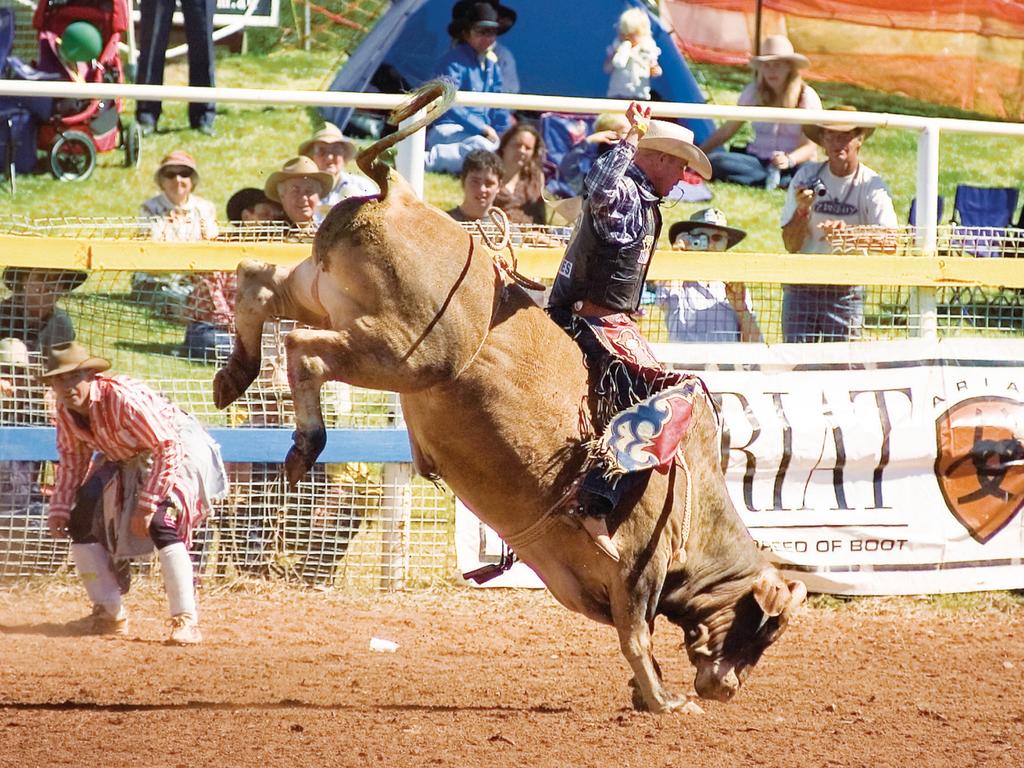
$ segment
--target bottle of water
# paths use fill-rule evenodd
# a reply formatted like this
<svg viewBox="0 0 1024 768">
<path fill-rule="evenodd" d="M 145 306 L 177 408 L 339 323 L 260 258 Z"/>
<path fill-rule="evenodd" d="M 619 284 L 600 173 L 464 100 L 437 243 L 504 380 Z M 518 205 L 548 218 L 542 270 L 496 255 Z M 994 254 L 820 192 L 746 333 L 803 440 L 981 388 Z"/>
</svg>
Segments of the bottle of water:
<svg viewBox="0 0 1024 768">
<path fill-rule="evenodd" d="M 767 173 L 764 186 L 766 190 L 773 190 L 778 188 L 781 180 L 781 171 L 777 166 L 770 164 L 767 169 Z"/>
</svg>

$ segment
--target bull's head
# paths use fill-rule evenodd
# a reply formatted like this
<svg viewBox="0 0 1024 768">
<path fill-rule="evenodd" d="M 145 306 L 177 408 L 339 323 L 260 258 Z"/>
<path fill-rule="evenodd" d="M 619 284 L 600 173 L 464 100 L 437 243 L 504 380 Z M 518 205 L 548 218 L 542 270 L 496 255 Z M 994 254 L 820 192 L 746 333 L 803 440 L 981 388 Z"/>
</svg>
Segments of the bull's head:
<svg viewBox="0 0 1024 768">
<path fill-rule="evenodd" d="M 667 617 L 684 627 L 686 653 L 697 670 L 694 683 L 695 691 L 703 698 L 726 701 L 733 697 L 763 654 L 784 632 L 795 610 L 806 598 L 806 588 L 802 582 L 784 580 L 776 567 L 768 566 L 752 579 L 745 580 L 750 586 L 738 595 L 726 596 L 737 581 L 693 600 L 698 607 L 685 611 L 686 616 Z"/>
</svg>

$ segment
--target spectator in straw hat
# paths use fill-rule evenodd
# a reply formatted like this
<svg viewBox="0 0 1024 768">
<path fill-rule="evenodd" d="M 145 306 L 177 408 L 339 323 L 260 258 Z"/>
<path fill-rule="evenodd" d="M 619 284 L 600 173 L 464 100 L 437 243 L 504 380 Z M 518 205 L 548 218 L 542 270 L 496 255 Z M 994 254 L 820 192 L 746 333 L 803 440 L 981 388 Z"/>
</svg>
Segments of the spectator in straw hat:
<svg viewBox="0 0 1024 768">
<path fill-rule="evenodd" d="M 449 32 L 457 32 L 457 43 L 443 55 L 435 68 L 435 74 L 451 81 L 458 90 L 489 93 L 504 93 L 504 84 L 493 48 L 500 25 L 498 11 L 488 2 L 477 2 L 470 5 L 461 17 L 449 27 Z M 512 116 L 508 110 L 494 108 L 457 106 L 448 110 L 431 125 L 426 138 L 427 146 L 426 167 L 428 171 L 455 174 L 459 172 L 466 154 L 477 149 L 497 151 L 500 136 L 513 124 Z"/>
<path fill-rule="evenodd" d="M 150 234 L 154 240 L 182 242 L 217 238 L 218 233 L 216 207 L 209 201 L 193 193 L 199 184 L 199 175 L 196 162 L 190 154 L 181 150 L 175 150 L 164 157 L 154 174 L 154 180 L 161 193 L 143 202 L 141 209 L 142 216 L 150 222 Z"/>
<path fill-rule="evenodd" d="M 742 127 L 743 121 L 728 121 L 718 128 L 701 146 L 711 160 L 714 180 L 750 186 L 786 187 L 796 170 L 803 164 L 817 158 L 816 146 L 802 133 L 799 124 L 753 122 L 754 140 L 742 148 L 737 147 L 730 151 L 719 151 Z M 740 106 L 755 106 L 808 109 L 821 109 L 821 101 L 814 89 L 803 81 L 800 71 L 809 65 L 809 59 L 795 51 L 789 39 L 782 35 L 772 35 L 763 40 L 760 55 L 751 58 L 749 62 L 755 77 L 742 91 L 736 103 Z"/>
<path fill-rule="evenodd" d="M 859 153 L 864 142 L 873 132 L 873 128 L 835 122 L 804 126 L 804 133 L 816 144 L 824 148 L 829 159 L 821 163 L 808 163 L 796 174 L 789 188 L 780 220 L 783 240 L 787 251 L 795 253 L 830 253 L 833 249 L 830 241 L 840 237 L 848 226 L 871 225 L 885 228 L 866 244 L 873 250 L 894 251 L 896 242 L 891 233 L 898 223 L 891 196 L 882 178 L 859 160 Z M 859 336 L 863 323 L 863 288 L 859 286 L 816 285 L 785 285 L 782 317 L 784 341 L 790 342 L 839 341 Z M 842 106 L 835 109 L 852 112 L 854 107 Z"/>
<path fill-rule="evenodd" d="M 321 207 L 322 200 L 328 196 L 334 187 L 335 179 L 332 174 L 321 170 L 313 160 L 305 156 L 297 156 L 284 163 L 281 170 L 271 174 L 264 187 L 265 194 L 270 200 L 281 204 L 287 221 L 294 230 L 313 233 L 322 220 Z"/>
<path fill-rule="evenodd" d="M 662 304 L 669 342 L 761 342 L 763 339 L 750 305 L 745 286 L 742 282 L 719 282 L 673 281 L 659 288 L 657 292 L 658 300 Z M 744 230 L 729 226 L 726 216 L 719 209 L 707 208 L 696 212 L 687 220 L 674 223 L 669 230 L 669 241 L 674 249 L 693 251 L 709 251 L 722 252 L 730 249 L 744 239 L 747 234 Z"/>
<path fill-rule="evenodd" d="M 354 141 L 347 137 L 333 123 L 327 123 L 299 148 L 299 154 L 308 157 L 314 161 L 320 170 L 330 173 L 335 179 L 333 189 L 321 200 L 321 204 L 329 208 L 348 197 L 374 195 L 380 193 L 373 181 L 367 177 L 346 171 L 347 164 L 356 156 L 357 147 Z"/>
<path fill-rule="evenodd" d="M 3 284 L 10 290 L 10 296 L 0 303 L 0 339 L 9 338 L 17 339 L 31 352 L 44 354 L 51 345 L 73 340 L 75 336 L 72 320 L 66 311 L 57 306 L 57 302 L 65 295 L 79 287 L 86 280 L 87 274 L 81 271 L 22 267 L 7 267 L 2 274 Z"/>
<path fill-rule="evenodd" d="M 633 101 L 625 114 L 631 127 L 625 137 L 596 161 L 585 182 L 583 207 L 552 287 L 548 308 L 551 315 L 582 346 L 589 368 L 600 376 L 629 378 L 608 387 L 608 398 L 599 408 L 617 412 L 636 403 L 630 401 L 633 392 L 646 392 L 641 400 L 679 382 L 661 367 L 630 316 L 638 310 L 651 257 L 655 251 L 661 228 L 660 201 L 680 183 L 691 168 L 706 179 L 712 174 L 709 160 L 693 142 L 693 133 L 679 124 L 650 119 L 651 107 Z M 584 526 L 597 545 L 611 558 L 618 560 L 618 553 L 605 522 L 636 474 L 613 481 L 608 478 L 614 474 L 603 459 L 586 474 L 579 491 L 578 504 Z M 630 353 L 615 356 L 607 350 L 617 347 L 610 337 L 630 340 Z"/>
<path fill-rule="evenodd" d="M 70 537 L 72 558 L 94 608 L 87 629 L 97 634 L 125 634 L 128 616 L 122 603 L 122 586 L 115 571 L 114 558 L 148 557 L 154 546 L 157 550 L 171 617 L 170 644 L 201 643 L 189 546 L 195 529 L 210 511 L 210 502 L 222 498 L 227 492 L 226 476 L 218 447 L 196 420 L 142 383 L 124 376 L 104 376 L 111 363 L 90 353 L 76 341 L 52 347 L 41 379 L 52 387 L 57 401 L 55 418 L 59 459 L 47 525 L 53 537 Z"/>
</svg>

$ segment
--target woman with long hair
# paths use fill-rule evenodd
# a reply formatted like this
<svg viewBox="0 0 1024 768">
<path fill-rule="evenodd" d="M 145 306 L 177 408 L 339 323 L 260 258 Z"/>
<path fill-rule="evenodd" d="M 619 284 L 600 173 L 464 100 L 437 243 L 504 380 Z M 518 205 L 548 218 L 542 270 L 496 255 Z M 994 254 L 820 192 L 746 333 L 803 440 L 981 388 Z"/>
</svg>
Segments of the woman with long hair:
<svg viewBox="0 0 1024 768">
<path fill-rule="evenodd" d="M 800 164 L 817 159 L 816 146 L 802 133 L 800 124 L 753 122 L 755 139 L 745 147 L 724 151 L 719 149 L 734 136 L 743 125 L 743 121 L 728 121 L 718 128 L 701 146 L 711 160 L 714 180 L 731 182 L 748 186 L 786 187 Z M 751 58 L 750 65 L 754 72 L 754 79 L 743 90 L 737 102 L 738 106 L 755 106 L 808 109 L 822 109 L 820 97 L 801 77 L 800 70 L 809 66 L 809 60 L 794 50 L 791 42 L 783 34 L 766 37 L 762 45 L 762 54 Z"/>
<path fill-rule="evenodd" d="M 494 204 L 505 212 L 511 222 L 521 224 L 544 224 L 546 213 L 542 194 L 545 182 L 543 166 L 546 155 L 546 147 L 538 130 L 530 125 L 521 123 L 509 129 L 502 135 L 497 152 L 502 161 L 503 171 L 500 188 Z"/>
</svg>

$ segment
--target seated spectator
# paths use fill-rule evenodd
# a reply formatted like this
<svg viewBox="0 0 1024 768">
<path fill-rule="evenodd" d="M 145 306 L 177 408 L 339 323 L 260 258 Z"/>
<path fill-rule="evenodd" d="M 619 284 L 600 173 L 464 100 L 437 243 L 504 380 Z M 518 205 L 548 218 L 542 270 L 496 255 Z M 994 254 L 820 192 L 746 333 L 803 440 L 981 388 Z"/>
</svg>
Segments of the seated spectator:
<svg viewBox="0 0 1024 768">
<path fill-rule="evenodd" d="M 759 342 L 763 339 L 750 306 L 745 286 L 742 282 L 723 283 L 719 282 L 674 281 L 658 289 L 657 296 L 663 308 L 669 342 L 731 342 L 738 341 Z M 746 235 L 745 231 L 729 226 L 725 215 L 717 209 L 710 208 L 697 211 L 689 220 L 674 223 L 669 230 L 669 239 L 673 249 L 699 251 L 725 251 L 739 243 Z"/>
<path fill-rule="evenodd" d="M 164 157 L 153 176 L 161 193 L 143 202 L 140 209 L 150 238 L 157 241 L 184 242 L 217 238 L 219 234 L 216 211 L 213 203 L 193 193 L 200 180 L 195 160 L 187 152 L 176 150 Z M 155 274 L 138 272 L 131 277 L 132 298 L 148 305 L 161 317 L 179 321 L 184 319 L 187 299 L 191 286 L 191 276 L 178 273 Z"/>
<path fill-rule="evenodd" d="M 52 345 L 74 340 L 75 333 L 70 316 L 56 304 L 60 298 L 81 285 L 86 279 L 87 273 L 78 271 L 33 268 L 25 267 L 7 267 L 3 272 L 2 279 L 11 295 L 0 303 L 0 338 L 18 339 L 30 352 L 44 355 Z"/>
<path fill-rule="evenodd" d="M 284 221 L 284 213 L 279 203 L 269 199 L 263 190 L 251 187 L 247 187 L 236 192 L 229 198 L 226 207 L 229 222 L 253 223 Z"/>
<path fill-rule="evenodd" d="M 331 174 L 320 170 L 310 158 L 303 156 L 298 156 L 285 163 L 280 171 L 274 172 L 268 179 L 264 188 L 266 196 L 272 201 L 280 203 L 283 209 L 286 221 L 296 234 L 313 234 L 324 217 L 320 213 L 321 201 L 333 190 L 335 179 Z"/>
<path fill-rule="evenodd" d="M 583 181 L 597 158 L 620 141 L 629 130 L 629 122 L 622 113 L 601 113 L 595 120 L 592 133 L 572 147 L 565 155 L 560 163 L 554 180 L 548 186 L 556 195 L 575 196 L 583 193 Z"/>
<path fill-rule="evenodd" d="M 492 50 L 497 58 L 497 64 L 503 81 L 503 93 L 520 93 L 520 85 L 515 58 L 510 50 L 498 40 L 494 45 Z M 518 16 L 514 10 L 494 0 L 486 0 L 496 11 L 498 18 L 497 37 L 502 36 L 513 27 Z M 457 44 L 459 37 L 456 33 L 459 28 L 460 19 L 466 15 L 477 0 L 459 0 L 452 7 L 452 20 L 449 26 L 449 33 Z"/>
<path fill-rule="evenodd" d="M 613 44 L 609 46 L 604 67 L 605 73 L 610 75 L 606 97 L 636 100 L 651 100 L 651 79 L 661 75 L 662 70 L 658 63 L 661 51 L 653 39 L 649 14 L 642 8 L 629 8 L 621 14 L 617 23 L 618 35 Z"/>
<path fill-rule="evenodd" d="M 188 299 L 188 321 L 184 342 L 185 352 L 189 359 L 207 361 L 215 359 L 226 359 L 231 353 L 233 342 L 232 334 L 237 288 L 236 272 L 210 272 L 193 274 L 193 287 Z"/>
<path fill-rule="evenodd" d="M 496 153 L 484 150 L 475 150 L 468 155 L 463 164 L 460 175 L 463 192 L 463 200 L 459 205 L 446 213 L 459 222 L 470 222 L 482 220 L 489 208 L 493 206 L 500 187 L 503 170 L 503 163 Z"/>
<path fill-rule="evenodd" d="M 712 162 L 713 180 L 730 182 L 747 186 L 787 187 L 796 171 L 802 165 L 817 158 L 816 146 L 802 134 L 799 125 L 757 122 L 751 124 L 756 138 L 745 147 L 723 152 L 720 148 L 734 136 L 743 125 L 743 121 L 727 121 L 700 145 Z M 783 34 L 766 37 L 762 45 L 762 55 L 750 58 L 750 64 L 754 71 L 754 79 L 742 91 L 736 103 L 740 106 L 755 106 L 812 109 L 822 109 L 819 95 L 801 79 L 800 70 L 809 66 L 809 59 L 795 51 L 790 41 Z"/>
<path fill-rule="evenodd" d="M 511 128 L 502 135 L 497 154 L 502 160 L 503 171 L 500 188 L 493 204 L 505 212 L 511 222 L 522 224 L 545 224 L 545 206 L 543 198 L 544 180 L 543 165 L 546 153 L 544 143 L 537 129 L 529 125 L 521 124 Z"/>
<path fill-rule="evenodd" d="M 458 90 L 489 93 L 504 93 L 502 77 L 493 48 L 499 26 L 497 10 L 488 2 L 476 2 L 468 9 L 467 13 L 449 26 L 449 34 L 459 42 L 443 55 L 435 70 L 437 76 L 448 78 Z M 480 107 L 455 106 L 446 112 L 431 125 L 426 138 L 428 149 L 425 168 L 430 172 L 459 173 L 464 159 L 471 151 L 479 149 L 494 151 L 498 148 L 499 138 L 513 122 L 508 110 Z"/>
<path fill-rule="evenodd" d="M 187 152 L 176 150 L 164 157 L 154 175 L 154 180 L 160 190 L 159 194 L 145 201 L 141 207 L 141 215 L 150 223 L 150 233 L 153 240 L 180 242 L 210 239 L 216 238 L 218 234 L 217 215 L 214 205 L 209 201 L 193 193 L 199 182 L 199 176 L 195 160 Z"/>
<path fill-rule="evenodd" d="M 32 370 L 27 346 L 16 337 L 0 338 L 0 425 L 49 424 L 49 414 L 38 406 L 44 402 L 44 393 L 39 391 L 36 376 L 41 370 Z M 43 462 L 28 460 L 0 460 L 0 514 L 8 515 L 13 514 L 28 516 L 33 513 L 43 500 L 39 479 Z"/>
<path fill-rule="evenodd" d="M 347 164 L 356 156 L 357 144 L 345 136 L 333 123 L 327 123 L 310 138 L 299 146 L 299 154 L 311 158 L 320 170 L 331 174 L 335 180 L 333 188 L 321 201 L 322 205 L 328 208 L 349 197 L 374 195 L 379 193 L 376 184 L 367 177 L 346 171 Z"/>
<path fill-rule="evenodd" d="M 882 177 L 859 161 L 859 151 L 874 129 L 848 124 L 824 124 L 803 126 L 805 136 L 825 149 L 828 159 L 823 163 L 808 163 L 797 172 L 790 185 L 780 220 L 784 245 L 790 253 L 831 253 L 830 239 L 849 226 L 872 225 L 880 228 L 876 238 L 865 237 L 865 246 L 873 250 L 892 252 L 896 249 L 895 229 L 898 222 L 891 197 Z M 783 285 L 782 319 L 784 342 L 842 341 L 859 337 L 863 327 L 864 293 L 862 286 L 821 285 Z M 853 107 L 844 107 L 837 110 L 855 111 Z"/>
</svg>

